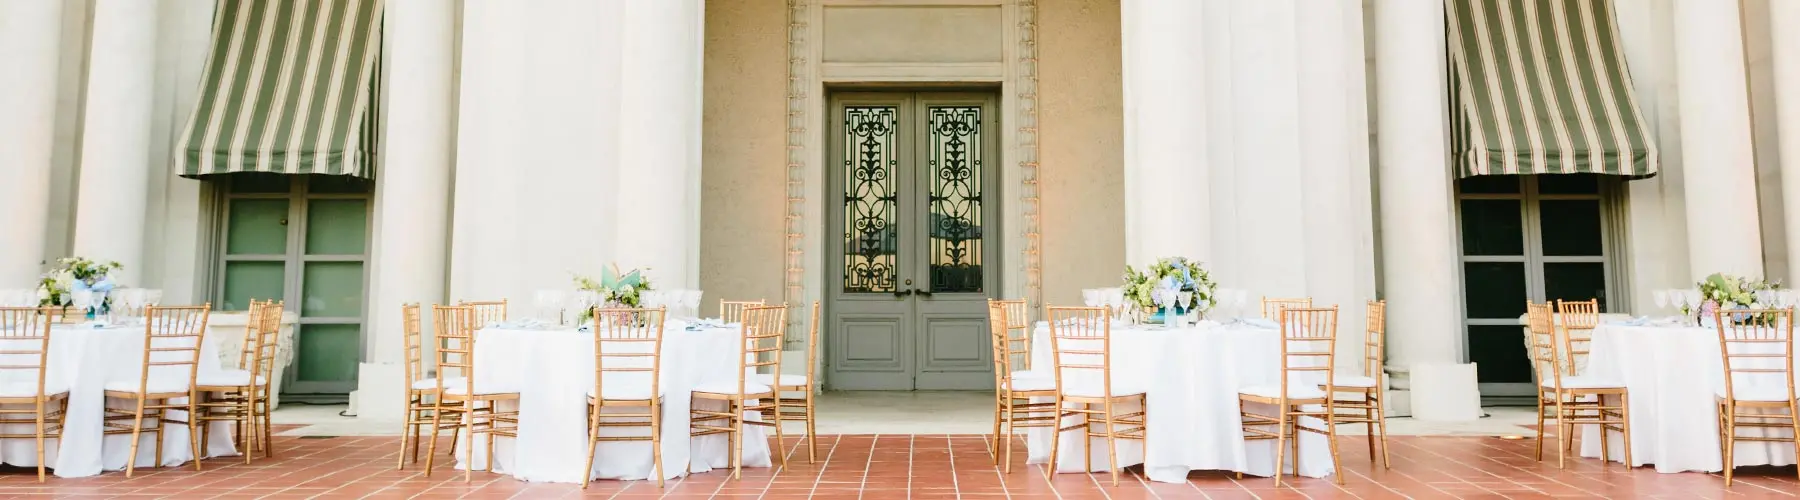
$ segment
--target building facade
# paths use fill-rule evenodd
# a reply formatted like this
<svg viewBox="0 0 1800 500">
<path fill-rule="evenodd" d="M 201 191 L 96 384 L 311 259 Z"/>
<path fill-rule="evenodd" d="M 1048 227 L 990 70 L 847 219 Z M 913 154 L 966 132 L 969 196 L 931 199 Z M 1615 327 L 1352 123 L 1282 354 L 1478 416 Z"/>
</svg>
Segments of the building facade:
<svg viewBox="0 0 1800 500">
<path fill-rule="evenodd" d="M 1364 301 L 1387 299 L 1389 371 L 1403 411 L 1440 419 L 1472 416 L 1476 399 L 1531 393 L 1518 319 L 1526 300 L 1599 298 L 1608 313 L 1659 314 L 1650 291 L 1683 286 L 1711 272 L 1790 278 L 1789 251 L 1800 239 L 1800 144 L 1800 3 L 1781 0 L 1205 0 L 337 0 L 325 3 L 233 0 L 17 0 L 0 3 L 0 55 L 16 72 L 0 81 L 0 208 L 0 288 L 29 286 L 52 259 L 69 255 L 121 261 L 126 284 L 165 289 L 165 302 L 208 302 L 229 311 L 251 298 L 283 298 L 299 316 L 288 394 L 363 394 L 363 415 L 398 415 L 401 304 L 509 298 L 523 315 L 535 290 L 559 288 L 610 265 L 645 269 L 659 288 L 705 289 L 706 298 L 826 304 L 820 357 L 827 389 L 976 389 L 992 384 L 982 298 L 1029 298 L 1032 305 L 1079 305 L 1083 288 L 1117 286 L 1123 266 L 1175 255 L 1204 260 L 1222 286 L 1343 306 L 1339 344 L 1346 366 L 1361 348 Z"/>
</svg>

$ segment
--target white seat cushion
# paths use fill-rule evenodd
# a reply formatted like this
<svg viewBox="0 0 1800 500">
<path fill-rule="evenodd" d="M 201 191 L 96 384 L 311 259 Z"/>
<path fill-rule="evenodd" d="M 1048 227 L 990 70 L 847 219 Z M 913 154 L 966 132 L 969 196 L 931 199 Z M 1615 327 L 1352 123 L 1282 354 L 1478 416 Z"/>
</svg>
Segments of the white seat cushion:
<svg viewBox="0 0 1800 500">
<path fill-rule="evenodd" d="M 1617 389 L 1625 387 L 1623 383 L 1599 377 L 1589 376 L 1563 376 L 1561 380 L 1561 387 L 1565 389 Z M 1555 380 L 1546 380 L 1541 383 L 1542 388 L 1555 388 Z"/>
<path fill-rule="evenodd" d="M 695 386 L 692 392 L 697 392 L 719 394 L 735 394 L 738 390 L 738 380 L 724 380 L 703 383 Z M 771 387 L 754 381 L 746 380 L 743 387 L 744 394 L 762 394 L 772 392 Z"/>
<path fill-rule="evenodd" d="M 1771 402 L 1784 402 L 1789 401 L 1788 387 L 1776 385 L 1744 385 L 1734 384 L 1733 391 L 1736 401 Z M 1715 391 L 1716 396 L 1723 399 L 1726 395 L 1722 388 Z"/>
<path fill-rule="evenodd" d="M 413 383 L 412 388 L 418 390 L 433 390 L 438 389 L 438 379 L 434 377 L 418 380 Z M 444 380 L 445 385 L 452 387 L 466 385 L 466 379 L 459 377 L 452 377 Z"/>
<path fill-rule="evenodd" d="M 1326 397 L 1324 391 L 1316 386 L 1308 386 L 1291 383 L 1287 396 L 1290 400 L 1307 399 L 1318 399 Z M 1268 384 L 1247 387 L 1239 390 L 1239 394 L 1265 398 L 1280 399 L 1282 395 L 1278 384 Z"/>
<path fill-rule="evenodd" d="M 809 386 L 806 375 L 794 374 L 786 374 L 780 375 L 779 380 L 771 374 L 755 374 L 750 380 L 760 385 L 775 386 Z"/>
<path fill-rule="evenodd" d="M 649 386 L 642 384 L 615 384 L 603 386 L 602 390 L 605 394 L 604 400 L 647 400 L 651 399 Z M 594 391 L 590 389 L 586 391 L 587 398 L 594 398 Z"/>
<path fill-rule="evenodd" d="M 1351 388 L 1372 388 L 1377 386 L 1376 378 L 1359 375 L 1334 375 L 1333 380 L 1335 386 Z"/>
<path fill-rule="evenodd" d="M 239 387 L 249 385 L 251 375 L 249 371 L 243 370 L 223 370 L 213 374 L 199 374 L 196 385 L 205 386 L 228 386 Z M 256 376 L 256 385 L 261 386 L 267 383 L 265 378 L 261 376 Z"/>
<path fill-rule="evenodd" d="M 171 393 L 186 392 L 190 389 L 186 380 L 164 379 L 152 378 L 144 388 L 147 393 Z M 136 393 L 140 390 L 139 380 L 117 380 L 108 382 L 103 386 L 103 390 L 108 391 Z"/>
<path fill-rule="evenodd" d="M 9 398 L 17 398 L 34 397 L 38 395 L 38 386 L 36 382 L 9 382 L 0 384 L 0 397 Z M 69 392 L 67 387 L 61 387 L 56 384 L 46 383 L 43 388 L 43 394 L 47 396 Z"/>
<path fill-rule="evenodd" d="M 483 384 L 477 383 L 474 389 L 476 395 L 506 394 L 520 392 L 515 388 L 509 387 L 498 384 Z M 469 390 L 468 384 L 459 380 L 455 383 L 451 383 L 447 380 L 447 387 L 443 390 L 444 394 L 451 395 L 467 395 Z"/>
<path fill-rule="evenodd" d="M 1105 397 L 1106 395 L 1099 379 L 1085 377 L 1075 380 L 1064 379 L 1062 390 L 1063 396 L 1082 397 Z M 1139 384 L 1128 381 L 1123 381 L 1115 376 L 1111 382 L 1111 396 L 1115 397 L 1139 395 L 1147 392 L 1146 388 Z"/>
<path fill-rule="evenodd" d="M 1013 372 L 1009 381 L 1009 389 L 1013 391 L 1047 391 L 1055 389 L 1055 380 L 1052 374 L 1030 371 Z"/>
</svg>

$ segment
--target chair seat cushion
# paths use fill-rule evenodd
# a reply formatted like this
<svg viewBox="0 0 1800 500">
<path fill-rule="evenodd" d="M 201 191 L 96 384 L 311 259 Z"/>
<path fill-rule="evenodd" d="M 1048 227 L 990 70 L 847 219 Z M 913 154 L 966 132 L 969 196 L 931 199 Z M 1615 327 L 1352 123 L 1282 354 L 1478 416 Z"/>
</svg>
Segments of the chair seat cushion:
<svg viewBox="0 0 1800 500">
<path fill-rule="evenodd" d="M 738 390 L 738 380 L 723 380 L 721 381 L 712 381 L 699 384 L 694 387 L 692 392 L 719 394 L 736 394 Z M 743 385 L 744 394 L 763 394 L 772 392 L 772 388 L 768 385 L 746 380 Z"/>
<path fill-rule="evenodd" d="M 183 379 L 166 379 L 152 378 L 143 387 L 144 393 L 156 394 L 189 392 L 188 380 Z M 119 392 L 140 393 L 140 381 L 127 379 L 110 381 L 103 385 L 103 390 Z"/>
<path fill-rule="evenodd" d="M 1789 401 L 1789 394 L 1786 386 L 1774 385 L 1751 385 L 1733 384 L 1733 395 L 1737 401 L 1765 402 L 1784 402 Z M 1716 396 L 1721 399 L 1727 397 L 1722 387 L 1714 392 Z"/>
<path fill-rule="evenodd" d="M 1055 389 L 1055 379 L 1051 373 L 1030 371 L 1020 371 L 1012 373 L 1008 381 L 1008 389 L 1014 391 L 1047 391 Z"/>
<path fill-rule="evenodd" d="M 1064 379 L 1061 392 L 1065 396 L 1094 398 L 1107 396 L 1101 381 L 1097 378 L 1082 377 L 1074 380 Z M 1134 381 L 1126 381 L 1114 376 L 1111 382 L 1110 396 L 1115 397 L 1139 395 L 1147 393 L 1147 388 Z"/>
<path fill-rule="evenodd" d="M 1563 376 L 1561 380 L 1561 387 L 1565 389 L 1621 389 L 1626 387 L 1623 383 L 1601 377 L 1589 376 Z M 1555 380 L 1545 380 L 1540 384 L 1542 388 L 1551 389 L 1555 387 Z"/>
<path fill-rule="evenodd" d="M 1325 397 L 1324 391 L 1316 386 L 1311 386 L 1291 383 L 1286 397 L 1291 400 L 1312 399 L 1320 399 Z M 1239 390 L 1240 395 L 1250 396 L 1273 399 L 1280 399 L 1282 394 L 1278 383 L 1246 387 Z"/>
<path fill-rule="evenodd" d="M 805 374 L 781 374 L 778 381 L 773 374 L 755 374 L 750 380 L 760 385 L 775 386 L 809 386 L 808 380 Z"/>
<path fill-rule="evenodd" d="M 614 385 L 603 385 L 604 400 L 647 400 L 652 399 L 650 393 L 650 386 L 643 384 L 618 384 Z M 595 398 L 593 388 L 586 391 L 587 398 Z"/>
<path fill-rule="evenodd" d="M 222 370 L 216 373 L 208 374 L 200 374 L 197 379 L 197 385 L 202 386 L 225 387 L 240 387 L 250 385 L 251 373 L 246 370 Z M 266 378 L 258 375 L 255 379 L 255 385 L 259 386 L 266 385 Z"/>
<path fill-rule="evenodd" d="M 39 388 L 37 382 L 8 382 L 0 384 L 0 398 L 25 398 L 37 396 Z M 47 396 L 65 393 L 70 390 L 66 387 L 51 383 L 45 383 L 42 394 Z"/>
<path fill-rule="evenodd" d="M 507 394 L 520 392 L 516 388 L 499 384 L 482 384 L 478 382 L 474 388 L 474 395 L 484 395 Z M 468 395 L 470 388 L 468 384 L 459 378 L 453 384 L 451 380 L 446 380 L 446 387 L 442 392 L 447 395 Z"/>
<path fill-rule="evenodd" d="M 432 390 L 439 389 L 438 384 L 438 379 L 433 377 L 415 381 L 412 386 L 412 389 L 419 390 Z M 459 377 L 452 377 L 444 380 L 444 385 L 452 387 L 466 385 L 466 379 Z"/>
<path fill-rule="evenodd" d="M 1334 385 L 1338 387 L 1357 388 L 1371 388 L 1376 387 L 1378 383 L 1375 378 L 1361 375 L 1334 375 L 1333 380 Z"/>
</svg>

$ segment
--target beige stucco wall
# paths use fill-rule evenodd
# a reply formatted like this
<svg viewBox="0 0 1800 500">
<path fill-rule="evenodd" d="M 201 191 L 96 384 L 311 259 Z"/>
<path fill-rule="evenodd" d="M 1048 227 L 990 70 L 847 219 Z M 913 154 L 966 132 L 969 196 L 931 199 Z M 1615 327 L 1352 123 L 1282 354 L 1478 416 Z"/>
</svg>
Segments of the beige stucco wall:
<svg viewBox="0 0 1800 500">
<path fill-rule="evenodd" d="M 1080 305 L 1080 289 L 1117 285 L 1124 263 L 1123 113 L 1119 0 L 1041 0 L 1039 11 L 1039 108 L 1044 298 L 1045 304 Z"/>
<path fill-rule="evenodd" d="M 710 0 L 706 6 L 702 148 L 702 180 L 700 284 L 706 294 L 703 312 L 710 314 L 718 299 L 782 301 L 786 162 L 787 51 L 785 2 L 762 0 Z"/>
</svg>

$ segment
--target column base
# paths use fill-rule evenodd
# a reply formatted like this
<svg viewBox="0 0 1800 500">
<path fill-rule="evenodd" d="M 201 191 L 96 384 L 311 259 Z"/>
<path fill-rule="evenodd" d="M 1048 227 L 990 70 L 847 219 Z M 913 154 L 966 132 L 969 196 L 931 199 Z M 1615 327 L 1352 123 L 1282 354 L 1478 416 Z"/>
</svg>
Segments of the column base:
<svg viewBox="0 0 1800 500">
<path fill-rule="evenodd" d="M 405 395 L 403 365 L 398 363 L 359 363 L 358 390 L 351 393 L 350 410 L 357 418 L 377 421 L 401 421 L 404 417 L 405 408 L 404 393 Z"/>
<path fill-rule="evenodd" d="M 1407 415 L 1421 421 L 1457 422 L 1478 420 L 1482 415 L 1475 363 L 1422 363 L 1412 366 L 1408 373 L 1409 391 L 1394 391 L 1409 393 L 1404 396 L 1389 401 L 1405 402 Z"/>
</svg>

